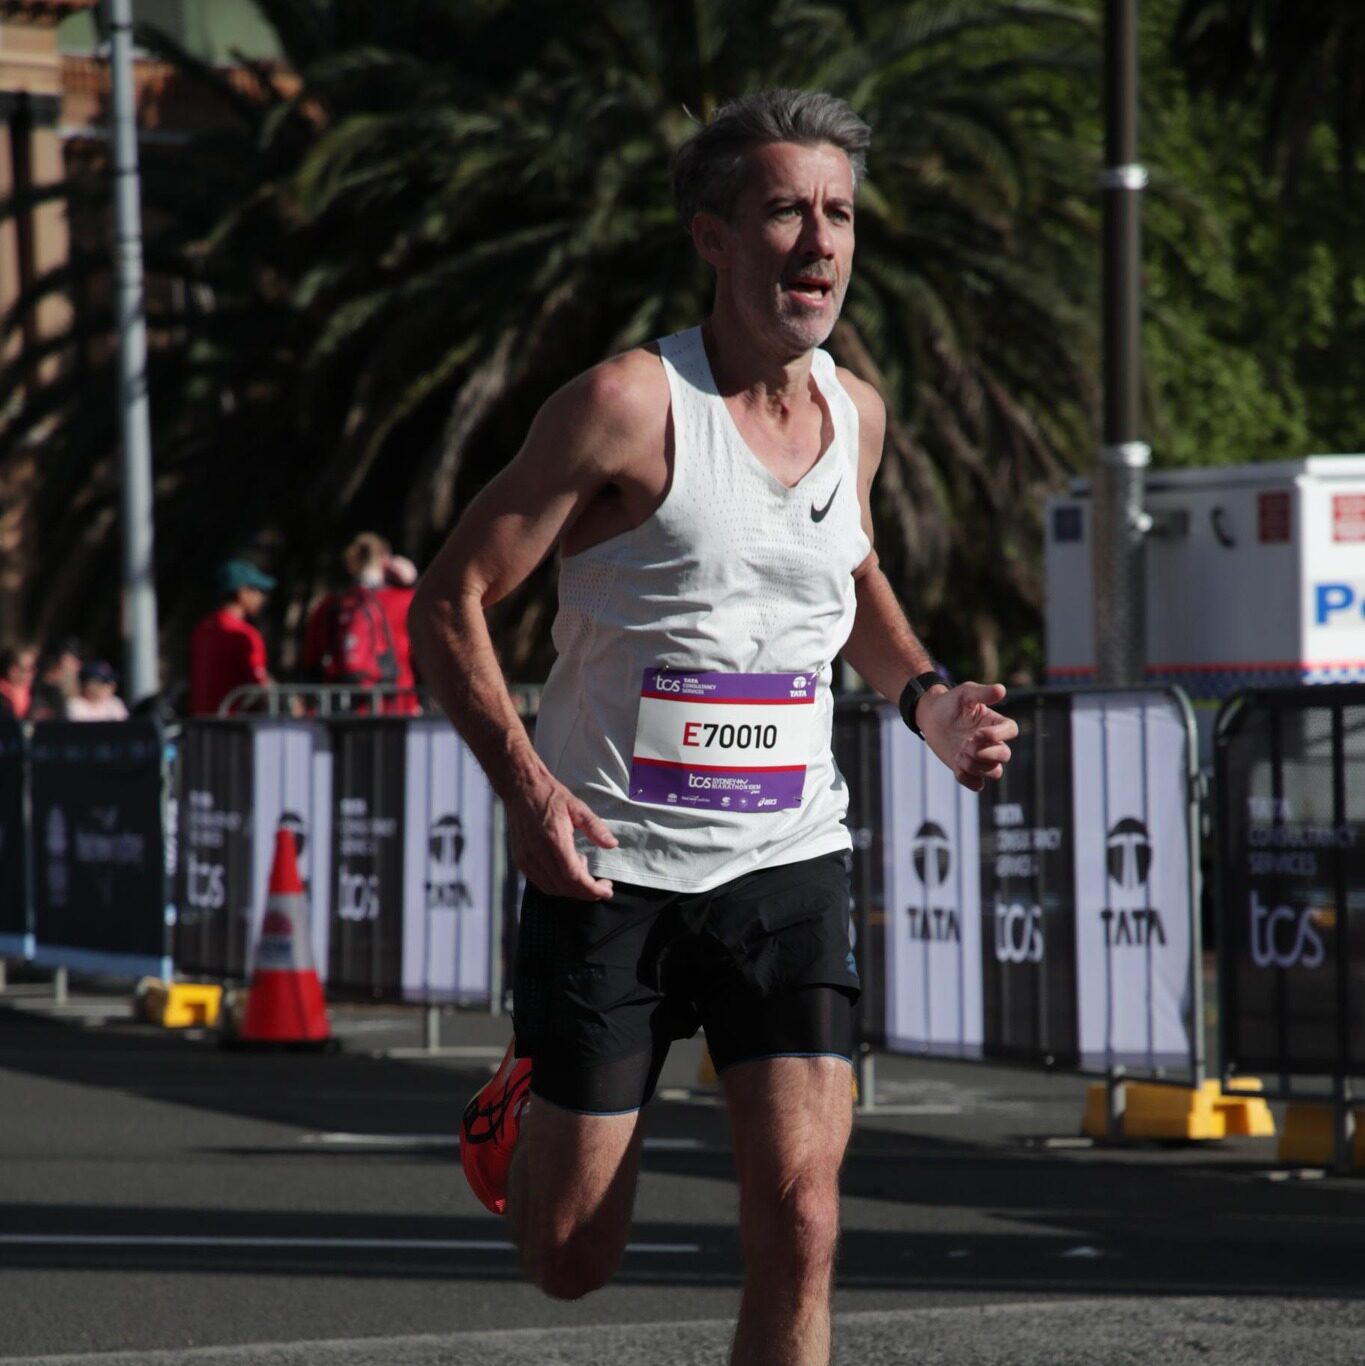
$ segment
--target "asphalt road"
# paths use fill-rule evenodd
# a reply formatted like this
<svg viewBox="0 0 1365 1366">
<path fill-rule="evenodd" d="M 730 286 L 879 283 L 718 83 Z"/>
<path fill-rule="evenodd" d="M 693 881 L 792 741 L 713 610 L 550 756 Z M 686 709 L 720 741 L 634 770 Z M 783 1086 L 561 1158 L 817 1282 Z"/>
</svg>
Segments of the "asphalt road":
<svg viewBox="0 0 1365 1366">
<path fill-rule="evenodd" d="M 696 1048 L 678 1049 L 650 1118 L 634 1241 L 614 1285 L 574 1305 L 547 1300 L 521 1281 L 501 1223 L 477 1207 L 458 1176 L 453 1136 L 462 1102 L 500 1054 L 506 1023 L 481 1017 L 447 1016 L 443 1041 L 462 1051 L 431 1058 L 410 1055 L 421 1036 L 417 1013 L 338 1010 L 339 1056 L 225 1054 L 208 1037 L 173 1035 L 131 1022 L 122 997 L 85 995 L 54 1009 L 33 986 L 0 994 L 0 1361 L 114 1366 L 290 1366 L 707 1363 L 723 1363 L 742 1270 L 734 1227 L 736 1203 L 722 1109 L 696 1083 Z M 1291 1177 L 1274 1166 L 1273 1141 L 1115 1149 L 1074 1147 L 1085 1083 L 1022 1071 L 881 1059 L 877 1098 L 892 1111 L 860 1120 L 845 1175 L 836 1360 L 842 1363 L 1162 1363 L 1359 1363 L 1365 1353 L 1365 1180 Z"/>
</svg>

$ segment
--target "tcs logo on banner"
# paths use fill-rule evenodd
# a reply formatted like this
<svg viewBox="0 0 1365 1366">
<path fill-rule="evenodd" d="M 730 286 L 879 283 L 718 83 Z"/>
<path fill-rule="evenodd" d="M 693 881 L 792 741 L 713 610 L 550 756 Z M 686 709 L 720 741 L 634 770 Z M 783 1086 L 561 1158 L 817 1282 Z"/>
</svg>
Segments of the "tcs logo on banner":
<svg viewBox="0 0 1365 1366">
<path fill-rule="evenodd" d="M 1284 905 L 1272 906 L 1262 902 L 1254 889 L 1250 897 L 1250 948 L 1253 961 L 1258 968 L 1320 967 L 1325 960 L 1325 946 L 1315 923 L 1312 907 L 1299 910 Z"/>
<path fill-rule="evenodd" d="M 1027 905 L 1021 902 L 1005 902 L 997 897 L 994 909 L 994 951 L 997 962 L 1018 964 L 1042 962 L 1045 951 L 1045 943 L 1042 908 L 1037 904 Z"/>
</svg>

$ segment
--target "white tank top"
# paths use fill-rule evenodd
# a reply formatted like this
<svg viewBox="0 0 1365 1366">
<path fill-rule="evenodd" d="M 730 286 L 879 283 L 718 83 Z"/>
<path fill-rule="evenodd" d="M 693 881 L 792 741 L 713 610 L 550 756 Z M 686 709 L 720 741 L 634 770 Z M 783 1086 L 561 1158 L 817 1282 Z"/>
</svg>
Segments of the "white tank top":
<svg viewBox="0 0 1365 1366">
<path fill-rule="evenodd" d="M 561 561 L 554 640 L 559 655 L 545 687 L 536 727 L 536 749 L 552 773 L 608 823 L 620 846 L 606 851 L 578 838 L 594 876 L 689 892 L 708 889 L 750 872 L 848 848 L 846 787 L 831 755 L 831 663 L 851 632 L 855 609 L 853 571 L 870 553 L 858 501 L 858 414 L 827 353 L 815 350 L 811 372 L 833 420 L 833 438 L 819 460 L 794 488 L 786 488 L 747 446 L 717 390 L 698 327 L 658 342 L 671 394 L 674 449 L 672 480 L 660 507 L 642 525 Z"/>
</svg>

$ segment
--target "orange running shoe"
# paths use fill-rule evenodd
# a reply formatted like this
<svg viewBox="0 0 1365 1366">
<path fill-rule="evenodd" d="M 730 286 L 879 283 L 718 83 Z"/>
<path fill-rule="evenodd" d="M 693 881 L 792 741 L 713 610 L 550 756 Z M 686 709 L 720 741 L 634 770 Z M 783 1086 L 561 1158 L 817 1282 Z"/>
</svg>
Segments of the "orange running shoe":
<svg viewBox="0 0 1365 1366">
<path fill-rule="evenodd" d="M 490 1081 L 471 1098 L 464 1112 L 461 1130 L 460 1153 L 463 1170 L 471 1189 L 481 1203 L 493 1213 L 500 1215 L 505 1212 L 507 1178 L 514 1147 L 519 1135 L 522 1117 L 530 1097 L 531 1059 L 516 1057 L 514 1040 L 509 1045 L 501 1063 Z"/>
</svg>

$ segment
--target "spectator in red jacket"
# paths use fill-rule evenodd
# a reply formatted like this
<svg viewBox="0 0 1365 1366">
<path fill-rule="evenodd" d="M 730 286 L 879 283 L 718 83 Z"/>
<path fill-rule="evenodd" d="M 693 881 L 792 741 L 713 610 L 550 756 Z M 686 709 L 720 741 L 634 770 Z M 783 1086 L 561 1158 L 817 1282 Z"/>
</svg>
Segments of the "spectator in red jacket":
<svg viewBox="0 0 1365 1366">
<path fill-rule="evenodd" d="M 220 566 L 217 577 L 221 605 L 197 624 L 190 639 L 189 711 L 196 716 L 216 714 L 223 699 L 236 688 L 245 685 L 268 686 L 271 682 L 264 639 L 250 620 L 260 612 L 277 581 L 247 560 L 233 559 Z"/>
<path fill-rule="evenodd" d="M 393 617 L 396 607 L 386 600 L 386 568 L 392 561 L 391 547 L 383 537 L 368 531 L 357 536 L 344 552 L 343 560 L 350 582 L 320 600 L 309 617 L 305 632 L 302 665 L 306 678 L 324 684 L 356 689 L 350 700 L 351 709 L 363 713 L 370 709 L 362 691 L 373 688 L 391 688 L 403 682 L 406 669 L 407 686 L 411 686 L 411 669 L 405 618 L 401 635 L 394 630 Z M 389 714 L 416 710 L 415 702 L 389 696 L 380 705 Z M 397 592 L 411 597 L 411 588 L 399 588 Z"/>
</svg>

